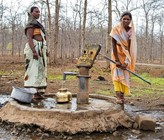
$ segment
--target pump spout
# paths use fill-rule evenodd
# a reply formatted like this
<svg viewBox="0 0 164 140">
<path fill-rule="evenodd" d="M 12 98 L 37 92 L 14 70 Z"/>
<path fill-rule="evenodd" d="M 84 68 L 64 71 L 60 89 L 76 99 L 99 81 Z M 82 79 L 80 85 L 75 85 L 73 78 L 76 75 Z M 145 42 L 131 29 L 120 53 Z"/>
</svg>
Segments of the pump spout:
<svg viewBox="0 0 164 140">
<path fill-rule="evenodd" d="M 69 75 L 74 75 L 75 76 L 79 74 L 76 72 L 64 72 L 63 75 L 63 80 L 66 80 L 66 76 Z"/>
</svg>

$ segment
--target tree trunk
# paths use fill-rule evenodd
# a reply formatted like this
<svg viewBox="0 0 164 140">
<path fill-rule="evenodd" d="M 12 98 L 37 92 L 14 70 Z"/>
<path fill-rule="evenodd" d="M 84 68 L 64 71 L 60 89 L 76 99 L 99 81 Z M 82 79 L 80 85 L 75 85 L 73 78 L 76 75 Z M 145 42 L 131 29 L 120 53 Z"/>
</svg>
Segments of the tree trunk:
<svg viewBox="0 0 164 140">
<path fill-rule="evenodd" d="M 154 40 L 154 17 L 152 15 L 152 23 L 151 36 L 151 40 L 150 47 L 150 51 L 149 55 L 150 53 L 149 58 L 152 63 L 154 61 L 153 58 L 153 54 L 154 50 L 153 52 Z"/>
<path fill-rule="evenodd" d="M 85 30 L 86 24 L 87 10 L 87 0 L 85 0 L 84 5 L 84 12 L 83 19 L 82 32 L 81 45 L 81 53 L 85 45 Z"/>
<path fill-rule="evenodd" d="M 164 62 L 164 54 L 163 51 L 164 53 L 163 47 L 164 49 L 163 44 L 163 31 L 161 31 L 160 40 L 160 63 L 163 64 Z"/>
<path fill-rule="evenodd" d="M 112 28 L 112 1 L 110 0 L 108 0 L 108 28 L 106 38 L 106 55 L 109 56 L 110 56 L 111 51 L 110 51 L 112 40 L 111 42 L 111 38 L 110 35 L 109 35 Z M 107 65 L 107 69 L 108 68 L 110 63 L 108 62 L 110 61 L 106 61 Z"/>
<path fill-rule="evenodd" d="M 51 43 L 52 35 L 51 31 L 52 33 L 51 28 L 52 30 L 51 25 L 51 15 L 50 11 L 49 0 L 46 0 L 46 3 L 48 11 L 48 26 L 47 35 L 47 39 L 46 37 L 47 43 L 48 51 L 52 50 L 52 44 Z M 49 57 L 51 57 L 51 52 L 50 55 Z M 48 62 L 49 64 L 49 61 Z"/>
<path fill-rule="evenodd" d="M 55 2 L 55 25 L 54 29 L 55 27 L 54 32 L 54 44 L 53 55 L 52 53 L 53 57 L 53 63 L 55 63 L 57 58 L 57 53 L 58 43 L 58 39 L 59 25 L 59 21 L 58 23 L 59 19 L 59 7 L 60 9 L 59 1 L 57 0 Z"/>
<path fill-rule="evenodd" d="M 12 27 L 12 50 L 11 55 L 14 56 L 14 35 L 15 27 L 13 26 L 15 26 L 13 22 Z"/>
</svg>

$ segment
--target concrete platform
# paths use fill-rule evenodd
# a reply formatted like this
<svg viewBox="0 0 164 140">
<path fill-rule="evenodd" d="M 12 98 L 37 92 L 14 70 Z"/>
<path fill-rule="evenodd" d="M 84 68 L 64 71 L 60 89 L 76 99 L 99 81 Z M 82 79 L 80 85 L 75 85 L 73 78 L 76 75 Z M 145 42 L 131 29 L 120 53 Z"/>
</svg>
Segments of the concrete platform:
<svg viewBox="0 0 164 140">
<path fill-rule="evenodd" d="M 41 107 L 35 106 L 31 104 L 32 105 L 27 105 L 21 104 L 16 101 L 11 101 L 5 105 L 5 106 L 0 109 L 0 117 L 2 121 L 6 121 L 14 123 L 25 124 L 34 124 L 48 131 L 65 133 L 74 134 L 81 132 L 112 132 L 116 130 L 118 126 L 131 127 L 133 122 L 125 113 L 121 108 L 121 106 L 114 103 L 114 98 L 111 98 L 107 96 L 91 95 L 90 94 L 89 103 L 90 104 L 80 105 L 72 105 L 75 104 L 76 98 L 73 99 L 71 103 L 61 104 L 52 106 L 48 108 L 44 107 L 46 106 Z M 44 102 L 48 102 L 47 99 L 43 102 L 44 105 Z M 51 99 L 51 105 L 53 104 Z"/>
</svg>

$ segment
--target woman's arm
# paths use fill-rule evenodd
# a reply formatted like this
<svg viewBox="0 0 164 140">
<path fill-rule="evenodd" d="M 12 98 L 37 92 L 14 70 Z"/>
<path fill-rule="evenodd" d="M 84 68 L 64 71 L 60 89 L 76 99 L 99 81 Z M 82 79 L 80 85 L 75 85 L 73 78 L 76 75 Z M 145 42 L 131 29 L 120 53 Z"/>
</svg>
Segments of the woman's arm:
<svg viewBox="0 0 164 140">
<path fill-rule="evenodd" d="M 28 28 L 27 31 L 27 37 L 28 43 L 33 53 L 33 57 L 34 59 L 38 59 L 38 57 L 37 53 L 35 49 L 35 46 L 33 42 L 33 35 L 34 29 L 32 28 Z"/>
<path fill-rule="evenodd" d="M 122 66 L 121 65 L 120 61 L 118 57 L 117 48 L 116 44 L 118 43 L 116 41 L 113 37 L 112 39 L 112 43 L 113 51 L 115 59 L 116 65 L 118 67 Z"/>
<path fill-rule="evenodd" d="M 118 57 L 116 44 L 117 43 L 115 39 L 113 38 L 112 37 L 112 42 L 113 52 L 115 57 L 115 61 L 119 61 L 119 58 Z"/>
<path fill-rule="evenodd" d="M 128 49 L 130 55 L 130 49 L 131 39 L 129 39 L 128 42 Z"/>
<path fill-rule="evenodd" d="M 35 47 L 33 41 L 33 35 L 34 29 L 32 28 L 28 28 L 27 31 L 27 37 L 28 43 L 32 51 L 35 52 Z"/>
</svg>

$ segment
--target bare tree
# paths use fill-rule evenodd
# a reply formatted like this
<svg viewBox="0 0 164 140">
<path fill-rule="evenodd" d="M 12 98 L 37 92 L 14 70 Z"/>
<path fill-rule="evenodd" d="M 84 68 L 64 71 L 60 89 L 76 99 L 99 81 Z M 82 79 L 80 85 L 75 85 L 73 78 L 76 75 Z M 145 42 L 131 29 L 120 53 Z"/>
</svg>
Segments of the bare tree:
<svg viewBox="0 0 164 140">
<path fill-rule="evenodd" d="M 52 25 L 51 20 L 51 16 L 50 5 L 49 0 L 46 0 L 47 9 L 48 13 L 48 24 L 47 35 L 48 39 L 47 37 L 47 44 L 50 51 L 52 47 L 51 42 L 52 37 L 52 33 L 51 29 L 52 31 L 51 23 Z"/>
<path fill-rule="evenodd" d="M 164 18 L 163 20 L 164 15 L 162 11 L 160 15 L 158 18 L 158 23 L 160 28 L 159 29 L 159 34 L 160 48 L 160 52 L 159 50 L 160 54 L 160 63 L 163 64 L 164 62 Z"/>
<path fill-rule="evenodd" d="M 53 57 L 53 63 L 55 63 L 57 58 L 57 52 L 58 44 L 58 40 L 59 26 L 59 11 L 60 7 L 59 0 L 56 0 L 55 3 L 55 18 L 54 33 L 54 42 L 53 55 L 52 53 Z"/>
<path fill-rule="evenodd" d="M 116 0 L 104 0 L 100 2 L 94 7 L 92 7 L 91 2 L 86 0 L 67 1 L 62 3 L 58 0 L 54 1 L 50 0 L 37 0 L 33 2 L 34 3 L 41 8 L 41 20 L 47 30 L 47 39 L 48 45 L 51 50 L 50 57 L 51 62 L 56 62 L 57 58 L 61 58 L 65 60 L 69 58 L 79 57 L 84 46 L 85 42 L 102 44 L 102 51 L 107 53 L 107 55 L 110 55 L 110 48 L 111 41 L 109 35 L 111 28 L 112 23 L 115 24 L 116 20 L 118 21 L 122 12 L 127 10 L 131 12 L 132 11 L 134 22 L 136 28 L 138 49 L 138 57 L 137 61 L 141 59 L 143 63 L 149 60 L 154 63 L 157 60 L 163 63 L 164 50 L 163 49 L 164 36 L 163 33 L 163 14 L 162 16 L 164 1 L 162 0 Z M 14 49 L 12 51 L 13 54 L 19 53 L 20 56 L 23 47 L 26 41 L 25 36 L 23 36 L 24 30 L 22 26 L 24 26 L 26 22 L 22 22 L 23 20 L 22 14 L 24 14 L 25 9 L 20 10 L 20 4 L 14 8 L 10 7 L 6 10 L 3 1 L 5 0 L 0 0 L 0 41 L 1 55 L 6 50 Z M 31 2 L 29 6 L 33 5 Z M 72 7 L 70 9 L 70 3 Z M 60 15 L 58 14 L 60 9 Z M 19 11 L 16 9 L 19 8 Z"/>
<path fill-rule="evenodd" d="M 82 51 L 82 50 L 85 45 L 85 32 L 86 24 L 87 10 L 87 0 L 84 0 L 84 7 L 83 20 L 82 31 L 81 44 L 81 53 Z"/>
<path fill-rule="evenodd" d="M 157 0 L 142 0 L 141 3 L 141 8 L 143 9 L 145 17 L 145 39 L 144 43 L 145 42 L 143 46 L 144 52 L 146 53 L 144 58 L 149 62 L 150 61 L 149 54 L 151 53 L 149 47 L 148 47 L 150 43 L 149 42 L 149 31 L 148 33 L 149 29 L 149 18 L 152 13 L 153 16 L 153 14 L 157 9 L 158 8 L 161 6 L 161 1 Z"/>
<path fill-rule="evenodd" d="M 81 37 L 82 31 L 81 27 L 82 19 L 82 9 L 81 11 L 82 7 L 82 0 L 77 0 L 74 7 L 73 8 L 74 13 L 75 13 L 73 17 L 74 19 L 74 25 L 73 23 L 74 27 L 74 30 L 75 28 L 78 33 L 78 43 L 77 47 L 78 45 L 78 51 L 79 49 L 78 53 L 78 57 L 79 55 L 80 57 L 82 48 L 81 39 L 82 41 Z M 77 23 L 78 21 L 78 25 Z"/>
<path fill-rule="evenodd" d="M 110 0 L 108 0 L 108 26 L 107 31 L 106 44 L 106 53 L 109 57 L 110 53 L 111 44 L 112 40 L 111 42 L 111 37 L 109 35 L 112 28 L 112 1 Z M 109 65 L 109 61 L 107 61 L 107 68 Z"/>
<path fill-rule="evenodd" d="M 12 45 L 12 52 L 11 53 L 13 57 L 14 55 L 16 50 L 15 47 L 15 43 L 14 42 L 15 36 L 16 22 L 17 18 L 19 18 L 19 14 L 18 11 L 19 13 L 19 8 L 22 6 L 20 5 L 15 9 L 17 10 L 13 10 L 12 6 L 14 6 L 11 2 L 11 7 L 8 9 L 9 11 L 10 16 L 8 17 L 7 18 L 7 19 L 9 22 L 11 26 L 12 36 L 11 35 Z M 19 20 L 20 22 L 20 19 Z"/>
<path fill-rule="evenodd" d="M 127 11 L 131 12 L 136 10 L 140 8 L 139 0 L 134 0 L 136 1 L 132 0 L 115 0 L 111 1 L 113 2 L 113 8 L 114 6 L 113 10 L 116 15 L 117 15 L 118 19 L 120 18 L 122 12 Z"/>
<path fill-rule="evenodd" d="M 3 25 L 3 21 L 4 13 L 6 9 L 5 5 L 4 7 L 4 2 L 5 1 L 1 0 L 0 5 L 0 34 L 1 38 L 0 36 L 1 40 L 0 43 L 1 41 L 0 45 L 1 51 L 2 56 L 4 54 L 4 50 L 5 44 L 4 45 L 5 41 L 5 35 L 4 37 L 5 33 L 4 26 Z"/>
</svg>

